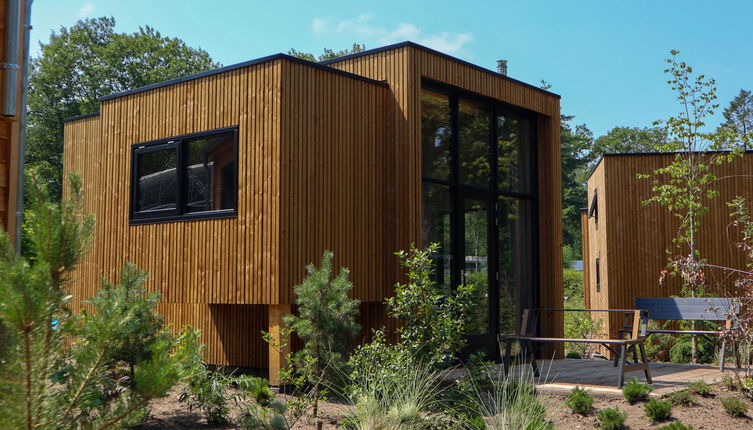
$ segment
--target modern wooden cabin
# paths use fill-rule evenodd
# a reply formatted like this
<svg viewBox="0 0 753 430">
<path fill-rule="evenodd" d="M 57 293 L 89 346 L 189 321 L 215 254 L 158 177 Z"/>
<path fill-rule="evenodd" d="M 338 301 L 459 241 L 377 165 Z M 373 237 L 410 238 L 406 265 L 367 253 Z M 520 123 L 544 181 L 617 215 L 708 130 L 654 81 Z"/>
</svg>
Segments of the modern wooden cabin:
<svg viewBox="0 0 753 430">
<path fill-rule="evenodd" d="M 677 277 L 667 276 L 664 284 L 659 281 L 661 271 L 666 268 L 669 259 L 667 249 L 675 256 L 680 255 L 672 241 L 677 235 L 679 220 L 664 207 L 654 203 L 642 204 L 652 196 L 652 179 L 637 179 L 636 174 L 650 174 L 672 162 L 675 154 L 642 153 L 638 154 L 606 154 L 599 161 L 587 181 L 589 207 L 582 210 L 582 217 L 585 307 L 595 309 L 633 309 L 636 297 L 667 297 L 681 295 L 681 282 Z M 709 211 L 700 217 L 698 245 L 702 257 L 712 264 L 745 270 L 744 254 L 735 246 L 742 237 L 737 229 L 731 226 L 730 208 L 726 204 L 737 196 L 744 196 L 749 202 L 753 201 L 753 179 L 749 172 L 753 171 L 753 153 L 748 152 L 730 162 L 713 166 L 711 172 L 719 178 L 713 188 L 720 192 L 717 197 L 706 201 Z M 736 277 L 721 271 L 706 269 L 707 291 L 720 296 L 735 297 L 734 281 Z M 622 316 L 612 315 L 604 327 L 614 337 L 623 325 Z M 595 315 L 602 320 L 604 315 Z"/>
<path fill-rule="evenodd" d="M 8 0 L 0 3 L 0 228 L 8 233 L 11 243 L 15 242 L 16 230 L 16 213 L 22 209 L 19 205 L 19 167 L 21 163 L 22 119 L 25 99 L 24 77 L 28 56 L 28 18 L 31 4 L 31 0 Z"/>
<path fill-rule="evenodd" d="M 365 337 L 372 329 L 389 323 L 382 304 L 404 276 L 394 252 L 415 244 L 441 243 L 435 279 L 449 292 L 463 280 L 479 284 L 478 304 L 469 333 L 472 346 L 496 354 L 496 333 L 513 329 L 523 306 L 559 307 L 562 303 L 559 123 L 559 96 L 408 41 L 316 64 L 280 54 L 102 98 L 100 113 L 69 119 L 65 125 L 65 171 L 80 171 L 84 182 L 87 210 L 97 217 L 95 240 L 70 287 L 76 303 L 94 293 L 102 276 L 115 280 L 124 261 L 131 261 L 151 274 L 146 287 L 163 293 L 159 309 L 175 326 L 190 324 L 201 329 L 209 363 L 269 369 L 273 383 L 281 356 L 262 341 L 260 330 L 277 331 L 283 315 L 294 310 L 292 288 L 303 279 L 306 264 L 319 261 L 325 248 L 334 251 L 336 265 L 350 268 L 354 297 L 362 301 L 360 318 Z M 543 334 L 562 335 L 562 320 L 552 319 L 541 323 Z"/>
</svg>

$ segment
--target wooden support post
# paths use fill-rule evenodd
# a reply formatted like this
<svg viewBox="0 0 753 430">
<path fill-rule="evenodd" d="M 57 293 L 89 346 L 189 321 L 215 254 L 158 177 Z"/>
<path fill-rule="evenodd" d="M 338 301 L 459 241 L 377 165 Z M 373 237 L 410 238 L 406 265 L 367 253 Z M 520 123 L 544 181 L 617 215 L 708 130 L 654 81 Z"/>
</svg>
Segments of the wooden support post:
<svg viewBox="0 0 753 430">
<path fill-rule="evenodd" d="M 290 351 L 289 340 L 286 346 L 280 350 L 271 344 L 268 347 L 268 361 L 269 383 L 272 386 L 279 386 L 280 382 L 279 371 L 285 367 L 285 357 Z M 272 336 L 276 344 L 280 339 L 280 330 L 284 327 L 283 316 L 291 313 L 291 305 L 287 304 L 283 305 L 268 305 L 268 331 Z"/>
</svg>

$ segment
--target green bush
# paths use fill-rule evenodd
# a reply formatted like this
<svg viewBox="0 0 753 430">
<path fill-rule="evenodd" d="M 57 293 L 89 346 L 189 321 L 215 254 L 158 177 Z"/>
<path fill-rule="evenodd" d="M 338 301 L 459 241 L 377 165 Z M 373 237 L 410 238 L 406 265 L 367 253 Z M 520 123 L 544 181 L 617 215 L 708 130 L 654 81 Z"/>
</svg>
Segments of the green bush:
<svg viewBox="0 0 753 430">
<path fill-rule="evenodd" d="M 599 428 L 602 430 L 621 430 L 625 428 L 624 424 L 627 414 L 617 408 L 609 408 L 599 411 L 597 414 L 597 418 L 599 422 Z"/>
<path fill-rule="evenodd" d="M 693 426 L 679 422 L 672 422 L 656 429 L 657 430 L 695 430 Z"/>
<path fill-rule="evenodd" d="M 70 194 L 63 202 L 51 202 L 47 188 L 35 170 L 30 170 L 28 183 L 29 209 L 26 213 L 24 231 L 28 246 L 28 256 L 17 255 L 4 233 L 0 233 L 0 323 L 4 344 L 0 352 L 0 428 L 118 428 L 136 425 L 147 416 L 147 406 L 150 400 L 165 396 L 174 385 L 187 379 L 199 362 L 200 350 L 197 331 L 186 328 L 177 335 L 163 326 L 161 317 L 155 312 L 158 293 L 146 294 L 141 285 L 146 275 L 128 262 L 122 267 L 119 286 L 104 281 L 93 298 L 88 300 L 89 310 L 77 315 L 70 307 L 70 297 L 65 290 L 65 282 L 71 278 L 86 249 L 93 230 L 94 218 L 83 213 L 82 181 L 75 175 L 69 175 Z"/>
<path fill-rule="evenodd" d="M 649 394 L 653 389 L 653 387 L 647 384 L 643 383 L 639 383 L 635 377 L 632 377 L 623 387 L 623 398 L 631 404 L 641 401 L 647 400 Z"/>
<path fill-rule="evenodd" d="M 584 416 L 589 414 L 593 409 L 594 398 L 584 389 L 578 386 L 576 386 L 567 397 L 565 403 L 573 412 Z"/>
<path fill-rule="evenodd" d="M 721 402 L 725 410 L 730 416 L 735 417 L 741 417 L 746 415 L 748 409 L 748 405 L 743 401 L 737 398 L 731 397 L 727 398 L 721 399 Z"/>
<path fill-rule="evenodd" d="M 186 402 L 191 412 L 195 409 L 201 411 L 209 425 L 224 424 L 229 422 L 228 391 L 228 381 L 226 377 L 219 372 L 211 372 L 205 368 L 203 372 L 197 372 L 188 385 L 188 391 L 181 393 L 179 400 L 181 402 Z"/>
<path fill-rule="evenodd" d="M 692 335 L 679 335 L 670 349 L 669 353 L 671 362 L 676 363 L 690 363 L 692 356 Z M 715 346 L 714 342 L 706 337 L 698 336 L 697 338 L 699 363 L 710 363 L 714 361 L 716 357 L 715 350 Z"/>
<path fill-rule="evenodd" d="M 668 420 L 670 418 L 672 409 L 672 403 L 668 401 L 664 401 L 655 399 L 651 399 L 648 403 L 644 405 L 644 408 L 646 415 L 652 423 L 655 423 Z"/>
<path fill-rule="evenodd" d="M 581 359 L 582 357 L 579 351 L 571 351 L 566 354 L 566 358 L 571 359 Z"/>
<path fill-rule="evenodd" d="M 677 406 L 692 406 L 698 404 L 694 398 L 687 389 L 683 389 L 668 395 L 667 398 L 671 403 Z"/>
<path fill-rule="evenodd" d="M 704 397 L 707 397 L 711 395 L 712 389 L 710 385 L 700 379 L 699 381 L 695 381 L 688 384 L 688 388 L 687 389 L 690 393 Z"/>
<path fill-rule="evenodd" d="M 725 388 L 730 391 L 738 391 L 742 388 L 742 384 L 739 378 L 732 376 L 728 375 L 724 375 L 721 381 Z"/>
</svg>

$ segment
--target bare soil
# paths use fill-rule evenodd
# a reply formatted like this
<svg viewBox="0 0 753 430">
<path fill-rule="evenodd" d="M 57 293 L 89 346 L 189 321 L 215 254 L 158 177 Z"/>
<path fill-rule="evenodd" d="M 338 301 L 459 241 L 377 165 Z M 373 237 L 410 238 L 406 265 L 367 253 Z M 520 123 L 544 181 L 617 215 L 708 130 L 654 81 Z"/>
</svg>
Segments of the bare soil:
<svg viewBox="0 0 753 430">
<path fill-rule="evenodd" d="M 686 407 L 674 406 L 672 412 L 672 420 L 692 425 L 697 430 L 753 430 L 753 403 L 739 392 L 730 392 L 718 384 L 713 386 L 712 396 L 706 397 L 694 396 L 698 405 Z M 234 429 L 234 426 L 210 426 L 200 414 L 189 411 L 186 405 L 178 401 L 182 386 L 172 391 L 169 396 L 154 401 L 150 404 L 151 412 L 149 419 L 138 428 L 144 430 L 179 429 Z M 595 412 L 585 417 L 572 413 L 564 403 L 565 394 L 546 393 L 542 395 L 542 402 L 547 409 L 548 417 L 554 424 L 557 429 L 598 429 L 598 422 Z M 627 412 L 627 430 L 656 429 L 668 423 L 651 424 L 644 412 L 644 403 L 629 404 L 621 398 L 614 397 L 596 396 L 594 404 L 595 411 L 610 408 L 618 408 Z M 320 412 L 324 422 L 324 429 L 334 430 L 338 428 L 338 423 L 352 410 L 350 406 L 332 402 L 320 403 Z M 721 404 L 720 400 L 727 397 L 737 397 L 746 402 L 750 408 L 748 417 L 733 418 L 727 414 Z M 311 420 L 303 418 L 293 428 L 300 430 L 316 429 L 315 423 Z M 284 395 L 280 395 L 280 400 L 284 400 Z"/>
</svg>

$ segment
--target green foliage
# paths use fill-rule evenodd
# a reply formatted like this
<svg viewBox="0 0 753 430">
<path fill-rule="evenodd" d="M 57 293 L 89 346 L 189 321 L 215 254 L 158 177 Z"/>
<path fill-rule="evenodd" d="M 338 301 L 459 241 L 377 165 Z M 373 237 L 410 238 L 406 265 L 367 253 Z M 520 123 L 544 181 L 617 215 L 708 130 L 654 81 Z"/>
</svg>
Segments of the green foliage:
<svg viewBox="0 0 753 430">
<path fill-rule="evenodd" d="M 401 367 L 399 377 L 386 377 L 374 378 L 368 370 L 358 367 L 354 368 L 354 378 L 351 382 L 352 387 L 348 399 L 354 407 L 354 412 L 346 417 L 345 428 L 360 429 L 418 429 L 431 428 L 440 417 L 428 415 L 431 411 L 440 409 L 439 399 L 444 389 L 442 385 L 443 373 L 434 370 L 430 363 L 419 361 L 410 366 Z M 358 362 L 359 366 L 379 367 L 383 364 Z"/>
<path fill-rule="evenodd" d="M 743 401 L 737 398 L 733 397 L 729 397 L 720 400 L 725 410 L 730 416 L 735 417 L 742 417 L 746 415 L 748 409 L 748 405 Z"/>
<path fill-rule="evenodd" d="M 594 398 L 584 389 L 578 386 L 576 386 L 567 397 L 565 403 L 573 412 L 582 415 L 588 415 L 593 409 Z"/>
<path fill-rule="evenodd" d="M 649 393 L 653 390 L 653 386 L 643 383 L 639 383 L 635 377 L 632 377 L 623 387 L 623 398 L 631 404 L 635 403 L 639 401 L 644 401 L 648 399 Z"/>
<path fill-rule="evenodd" d="M 692 335 L 681 335 L 676 337 L 674 344 L 671 347 L 669 351 L 670 357 L 670 361 L 674 363 L 690 363 L 692 360 Z M 713 341 L 705 337 L 697 337 L 698 357 L 697 362 L 704 363 L 712 363 L 715 359 L 715 345 Z"/>
<path fill-rule="evenodd" d="M 753 92 L 741 89 L 739 93 L 730 103 L 728 107 L 724 109 L 723 114 L 726 121 L 719 126 L 720 131 L 726 129 L 733 137 L 739 140 L 744 149 L 750 149 L 753 145 Z"/>
<path fill-rule="evenodd" d="M 607 134 L 596 139 L 590 150 L 590 158 L 595 161 L 604 154 L 619 153 L 637 153 L 656 152 L 659 146 L 666 144 L 667 140 L 667 135 L 664 129 L 657 127 L 646 127 L 642 128 L 634 127 L 613 127 Z"/>
<path fill-rule="evenodd" d="M 476 421 L 474 425 L 465 427 L 476 429 L 510 430 L 515 429 L 538 430 L 548 430 L 553 428 L 552 424 L 546 419 L 546 409 L 541 403 L 537 393 L 534 389 L 534 377 L 529 367 L 513 376 L 512 372 L 505 374 L 499 366 L 486 365 L 479 378 L 468 381 L 470 389 L 466 391 L 466 400 L 464 404 L 469 411 L 468 415 L 472 417 L 484 417 L 484 423 Z"/>
<path fill-rule="evenodd" d="M 565 268 L 563 271 L 563 286 L 564 296 L 568 297 L 568 300 L 573 299 L 580 299 L 582 302 L 584 285 L 583 282 L 583 272 L 575 269 Z"/>
<path fill-rule="evenodd" d="M 288 55 L 314 62 L 319 62 L 328 60 L 343 56 L 349 55 L 365 51 L 367 47 L 363 44 L 354 43 L 350 49 L 344 49 L 339 51 L 335 51 L 328 48 L 324 48 L 322 53 L 317 56 L 311 53 L 303 52 L 292 49 L 288 51 Z"/>
<path fill-rule="evenodd" d="M 668 420 L 671 416 L 672 407 L 672 403 L 669 401 L 664 401 L 656 399 L 651 399 L 648 403 L 644 405 L 644 408 L 646 415 L 652 423 L 655 423 Z"/>
<path fill-rule="evenodd" d="M 574 116 L 561 115 L 560 139 L 562 175 L 562 189 L 563 207 L 562 211 L 563 227 L 563 243 L 571 252 L 572 260 L 580 257 L 582 247 L 581 238 L 581 230 L 580 209 L 587 206 L 588 200 L 586 188 L 586 181 L 589 170 L 589 165 L 592 161 L 589 151 L 593 143 L 593 137 L 592 133 L 585 124 L 571 126 Z"/>
<path fill-rule="evenodd" d="M 609 408 L 599 411 L 597 414 L 597 418 L 599 422 L 599 428 L 602 430 L 621 430 L 625 428 L 624 424 L 627 414 L 617 408 Z"/>
<path fill-rule="evenodd" d="M 571 351 L 566 354 L 566 358 L 571 359 L 581 359 L 583 358 L 579 352 L 575 351 Z"/>
<path fill-rule="evenodd" d="M 692 406 L 697 404 L 697 402 L 687 389 L 683 389 L 675 392 L 668 395 L 667 398 L 673 405 L 678 406 Z"/>
<path fill-rule="evenodd" d="M 359 308 L 359 301 L 347 297 L 353 286 L 349 279 L 349 269 L 341 268 L 338 275 L 333 278 L 332 261 L 335 255 L 330 251 L 325 251 L 319 268 L 311 264 L 306 267 L 307 275 L 301 284 L 294 287 L 298 315 L 285 315 L 283 319 L 290 332 L 294 333 L 303 341 L 303 348 L 289 357 L 289 362 L 295 371 L 306 376 L 308 383 L 317 384 L 338 372 L 342 373 L 342 364 L 353 339 L 360 332 L 360 327 L 355 321 Z"/>
<path fill-rule="evenodd" d="M 683 422 L 673 422 L 668 424 L 667 424 L 660 427 L 656 430 L 694 430 L 694 427 L 690 425 L 682 423 Z"/>
<path fill-rule="evenodd" d="M 736 376 L 724 375 L 721 381 L 725 388 L 730 391 L 740 391 L 742 387 L 742 381 Z"/>
<path fill-rule="evenodd" d="M 70 28 L 61 27 L 59 31 L 51 34 L 48 43 L 42 43 L 39 56 L 31 59 L 28 98 L 29 102 L 27 164 L 36 167 L 41 178 L 50 185 L 50 192 L 54 200 L 60 199 L 63 146 L 63 120 L 68 117 L 95 112 L 99 109 L 99 97 L 207 70 L 218 66 L 205 51 L 188 47 L 179 39 L 165 37 L 151 27 L 143 27 L 133 34 L 115 33 L 115 18 L 102 18 L 80 20 Z"/>
<path fill-rule="evenodd" d="M 30 202 L 25 227 L 30 246 L 30 259 L 16 255 L 4 234 L 0 240 L 0 323 L 9 346 L 3 349 L 0 364 L 0 428 L 103 428 L 136 424 L 146 416 L 145 408 L 149 400 L 166 395 L 171 387 L 191 374 L 199 357 L 198 332 L 186 328 L 177 336 L 162 327 L 161 318 L 154 312 L 158 296 L 144 294 L 141 284 L 146 276 L 132 265 L 126 264 L 121 271 L 120 286 L 106 283 L 88 303 L 95 310 L 74 315 L 68 307 L 71 296 L 66 296 L 63 287 L 86 249 L 93 227 L 93 218 L 83 213 L 83 199 L 80 180 L 73 174 L 69 179 L 71 190 L 69 200 L 55 203 L 50 200 L 48 191 L 36 171 L 29 173 Z"/>
<path fill-rule="evenodd" d="M 603 325 L 602 320 L 594 320 L 589 313 L 572 311 L 574 312 L 564 312 L 565 337 L 572 338 L 593 338 L 601 332 Z M 565 283 L 565 295 L 566 299 L 565 304 L 565 309 L 582 309 L 584 306 L 583 293 L 582 272 L 566 269 L 564 271 Z M 590 351 L 591 345 L 583 343 L 568 343 L 565 347 L 568 354 L 573 353 L 579 356 L 576 358 L 586 357 Z"/>
<path fill-rule="evenodd" d="M 398 330 L 400 343 L 419 360 L 427 362 L 434 366 L 443 366 L 453 361 L 458 353 L 465 345 L 465 327 L 472 308 L 475 286 L 466 284 L 458 286 L 455 292 L 449 295 L 442 293 L 432 279 L 432 262 L 431 255 L 438 251 L 438 244 L 432 244 L 425 250 L 414 248 L 407 252 L 402 250 L 396 254 L 400 259 L 403 266 L 407 269 L 409 282 L 405 284 L 398 283 L 395 287 L 395 296 L 388 298 L 386 302 L 389 316 L 400 320 L 404 323 Z"/>
<path fill-rule="evenodd" d="M 712 387 L 704 381 L 700 380 L 689 383 L 687 389 L 690 393 L 704 397 L 710 396 L 712 392 Z"/>
<path fill-rule="evenodd" d="M 199 410 L 210 425 L 229 423 L 228 390 L 228 382 L 226 377 L 219 372 L 210 372 L 202 365 L 202 369 L 194 375 L 189 382 L 188 387 L 188 391 L 181 393 L 179 400 L 187 403 L 190 411 Z"/>
</svg>

